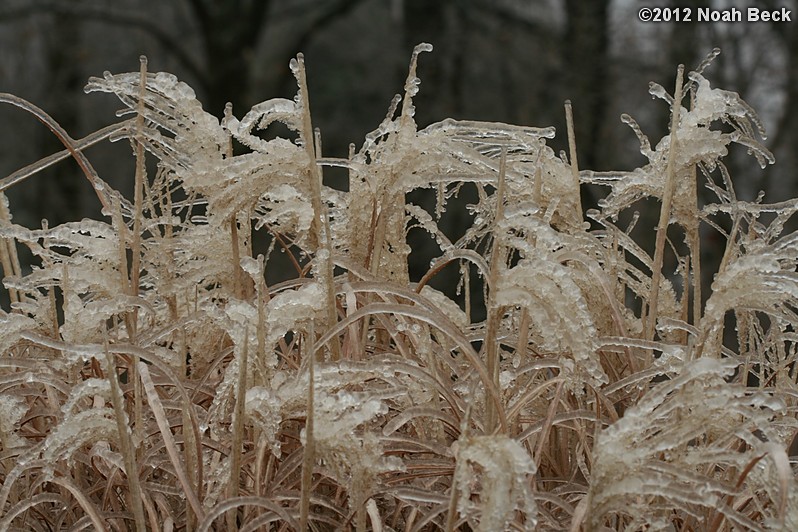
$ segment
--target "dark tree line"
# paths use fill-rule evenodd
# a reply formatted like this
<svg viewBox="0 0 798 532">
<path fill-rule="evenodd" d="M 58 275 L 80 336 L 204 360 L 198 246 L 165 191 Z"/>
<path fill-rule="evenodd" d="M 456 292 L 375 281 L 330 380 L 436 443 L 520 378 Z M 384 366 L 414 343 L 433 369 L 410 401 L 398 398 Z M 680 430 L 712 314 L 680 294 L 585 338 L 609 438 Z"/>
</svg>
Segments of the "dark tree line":
<svg viewBox="0 0 798 532">
<path fill-rule="evenodd" d="M 147 53 L 152 69 L 171 71 L 194 86 L 206 109 L 220 116 L 227 101 L 241 117 L 252 104 L 276 96 L 291 97 L 295 90 L 287 63 L 299 51 L 305 52 L 316 120 L 325 137 L 325 149 L 339 156 L 379 122 L 393 93 L 401 91 L 410 52 L 417 42 L 433 42 L 436 51 L 423 57 L 418 70 L 423 81 L 417 103 L 417 119 L 421 127 L 448 116 L 557 127 L 556 149 L 565 148 L 563 100 L 573 101 L 580 167 L 603 170 L 639 164 L 635 138 L 617 119 L 622 111 L 634 114 L 655 139 L 667 123 L 667 107 L 647 112 L 647 82 L 652 79 L 670 88 L 677 63 L 695 66 L 714 45 L 725 48 L 712 76 L 723 86 L 766 101 L 773 148 L 785 169 L 795 165 L 794 145 L 798 138 L 798 42 L 791 23 L 728 28 L 707 24 L 646 25 L 638 22 L 634 2 L 439 0 L 302 0 L 290 3 L 271 0 L 184 0 L 162 4 L 140 0 L 20 0 L 5 2 L 0 9 L 0 40 L 6 44 L 0 57 L 0 90 L 28 97 L 53 114 L 76 137 L 111 122 L 114 102 L 81 94 L 86 79 L 107 69 L 118 72 L 138 69 L 138 54 Z M 59 148 L 46 132 L 14 123 L 28 119 L 0 108 L 0 171 L 5 174 Z M 61 164 L 52 183 L 28 187 L 37 204 L 53 222 L 82 218 L 91 202 L 72 165 Z M 793 193 L 775 173 L 752 179 L 752 193 L 759 187 L 785 198 Z M 701 0 L 687 0 L 679 5 L 695 8 L 706 3 Z M 116 169 L 122 180 L 133 174 Z M 784 103 L 774 108 L 768 97 Z"/>
</svg>

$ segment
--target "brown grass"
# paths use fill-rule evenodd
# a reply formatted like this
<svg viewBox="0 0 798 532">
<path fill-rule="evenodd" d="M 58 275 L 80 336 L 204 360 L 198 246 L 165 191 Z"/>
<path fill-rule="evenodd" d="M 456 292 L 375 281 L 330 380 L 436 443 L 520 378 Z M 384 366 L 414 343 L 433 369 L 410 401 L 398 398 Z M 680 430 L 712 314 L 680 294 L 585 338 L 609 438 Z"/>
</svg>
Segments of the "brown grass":
<svg viewBox="0 0 798 532">
<path fill-rule="evenodd" d="M 755 113 L 735 94 L 712 89 L 700 71 L 678 76 L 674 98 L 655 84 L 651 90 L 672 108 L 671 133 L 653 147 L 629 116 L 649 164 L 627 173 L 578 170 L 574 132 L 569 124 L 570 165 L 544 144 L 554 130 L 449 119 L 418 131 L 412 115 L 416 62 L 424 44 L 414 51 L 401 107 L 397 98 L 384 122 L 346 159 L 323 157 L 320 134 L 313 129 L 302 56 L 291 63 L 300 88 L 296 100 L 269 100 L 238 119 L 230 108 L 221 122 L 203 111 L 189 88 L 166 74 L 141 71 L 90 80 L 87 90 L 115 93 L 134 117 L 76 141 L 44 112 L 19 98 L 0 94 L 0 101 L 26 109 L 57 135 L 66 150 L 3 179 L 0 190 L 15 186 L 69 155 L 77 160 L 104 208 L 105 218 L 32 229 L 14 224 L 5 197 L 0 204 L 0 262 L 11 307 L 0 312 L 0 530 L 408 530 L 789 530 L 798 528 L 798 502 L 789 448 L 795 434 L 798 235 L 783 230 L 798 205 L 738 201 L 722 158 L 731 144 L 741 144 L 766 165 L 773 157 L 755 138 L 761 133 Z M 101 180 L 82 150 L 108 137 L 128 139 L 135 155 L 133 201 Z M 700 294 L 699 224 L 705 224 L 726 238 L 726 251 L 705 305 Z M 422 278 L 410 279 L 408 231 L 426 232 L 439 254 Z M 632 229 L 640 199 L 660 199 L 662 210 L 656 233 Z M 583 212 L 576 180 L 608 188 L 600 209 Z M 350 172 L 346 192 L 324 185 L 323 168 L 343 165 Z M 444 212 L 463 208 L 470 225 L 456 235 L 440 221 Z M 406 194 L 421 188 L 436 196 L 434 209 L 410 203 Z M 256 134 L 274 121 L 289 127 L 293 141 Z M 27 246 L 37 260 L 28 272 L 18 262 L 18 246 Z M 287 281 L 268 282 L 282 262 L 295 270 Z M 706 187 L 714 200 L 698 203 L 697 187 Z M 471 319 L 478 304 L 488 309 L 485 322 Z M 158 162 L 155 175 L 147 175 L 147 156 Z M 459 195 L 476 198 L 464 207 Z"/>
</svg>

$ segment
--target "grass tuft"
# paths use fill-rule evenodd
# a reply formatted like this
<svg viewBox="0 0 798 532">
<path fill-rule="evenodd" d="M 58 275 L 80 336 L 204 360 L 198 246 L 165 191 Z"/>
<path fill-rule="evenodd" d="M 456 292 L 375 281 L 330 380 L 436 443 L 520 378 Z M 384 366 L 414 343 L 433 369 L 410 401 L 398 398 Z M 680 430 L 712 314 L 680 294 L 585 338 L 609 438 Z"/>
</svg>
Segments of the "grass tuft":
<svg viewBox="0 0 798 532">
<path fill-rule="evenodd" d="M 418 57 L 432 47 L 423 43 L 414 50 L 405 86 L 376 130 L 344 158 L 323 156 L 321 135 L 312 124 L 303 56 L 290 62 L 299 87 L 296 99 L 268 99 L 238 118 L 229 105 L 221 121 L 203 110 L 192 89 L 168 73 L 149 73 L 145 57 L 138 72 L 91 78 L 85 90 L 114 93 L 127 119 L 75 141 L 44 110 L 11 95 L 0 95 L 0 102 L 23 108 L 44 124 L 67 148 L 0 180 L 0 194 L 68 156 L 76 159 L 96 192 L 106 218 L 31 229 L 14 223 L 6 196 L 0 196 L 0 262 L 7 305 L 0 313 L 0 530 L 114 529 L 233 530 L 797 530 L 798 514 L 795 473 L 798 396 L 798 235 L 784 230 L 798 209 L 798 200 L 770 204 L 739 199 L 723 159 L 734 149 L 746 149 L 763 166 L 774 163 L 755 112 L 736 94 L 713 87 L 703 73 L 718 50 L 691 73 L 679 67 L 674 94 L 653 83 L 649 91 L 672 110 L 669 134 L 653 144 L 630 115 L 621 117 L 637 137 L 648 163 L 630 171 L 598 172 L 578 168 L 571 102 L 565 103 L 569 161 L 546 145 L 555 129 L 447 119 L 420 130 L 414 120 Z M 94 170 L 83 150 L 106 139 L 132 143 L 131 191 L 115 191 Z M 424 235 L 433 260 L 420 274 L 411 269 L 410 231 Z M 634 230 L 640 208 L 660 202 L 658 227 Z M 583 210 L 579 188 L 587 184 L 607 191 L 596 209 Z M 341 190 L 323 185 L 328 166 L 346 167 L 349 183 Z M 704 234 L 725 242 L 717 267 L 702 255 Z M 277 121 L 295 140 L 260 134 Z M 21 266 L 19 246 L 27 247 L 35 262 Z M 449 227 L 448 219 L 463 220 L 467 227 Z M 714 273 L 711 290 L 699 280 Z"/>
</svg>

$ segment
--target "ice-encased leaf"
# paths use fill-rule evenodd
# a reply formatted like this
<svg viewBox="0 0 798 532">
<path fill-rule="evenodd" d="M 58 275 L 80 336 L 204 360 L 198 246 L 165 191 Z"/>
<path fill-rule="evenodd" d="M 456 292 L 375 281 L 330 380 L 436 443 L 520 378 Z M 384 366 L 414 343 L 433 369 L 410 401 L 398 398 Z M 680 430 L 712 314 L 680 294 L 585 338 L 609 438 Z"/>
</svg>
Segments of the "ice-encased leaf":
<svg viewBox="0 0 798 532">
<path fill-rule="evenodd" d="M 494 436 L 477 436 L 459 440 L 456 454 L 457 462 L 453 479 L 458 493 L 457 510 L 461 516 L 472 516 L 477 509 L 479 516 L 476 530 L 480 532 L 488 532 L 508 529 L 508 525 L 518 510 L 524 515 L 523 530 L 535 530 L 537 522 L 537 508 L 530 488 L 529 479 L 536 471 L 535 463 L 524 448 L 516 441 L 503 435 Z M 475 507 L 472 497 L 474 488 L 478 483 L 481 487 L 479 494 L 479 502 Z"/>
<path fill-rule="evenodd" d="M 119 235 L 112 225 L 102 222 L 91 220 L 84 220 L 79 222 L 68 222 L 52 228 L 35 230 L 12 224 L 5 225 L 0 228 L 0 236 L 7 238 L 12 238 L 29 246 L 32 252 L 40 258 L 60 263 L 75 256 L 92 260 L 108 266 L 117 265 L 119 258 Z"/>
<path fill-rule="evenodd" d="M 564 355 L 569 354 L 577 365 L 578 370 L 596 386 L 606 383 L 608 379 L 600 364 L 595 341 L 597 335 L 595 326 L 581 289 L 573 280 L 569 268 L 542 256 L 526 258 L 500 275 L 493 300 L 496 307 L 514 307 L 522 304 L 529 313 L 531 323 L 540 338 L 540 349 Z"/>
<path fill-rule="evenodd" d="M 279 456 L 281 445 L 280 441 L 277 436 L 282 419 L 281 410 L 283 403 L 279 396 L 269 388 L 261 386 L 250 387 L 246 392 L 245 403 L 245 412 L 249 419 L 253 420 L 256 425 L 261 431 L 261 438 L 264 438 L 269 443 L 271 452 L 276 456 Z"/>
<path fill-rule="evenodd" d="M 220 170 L 228 137 L 217 118 L 203 110 L 192 89 L 173 75 L 164 73 L 147 73 L 145 91 L 141 90 L 139 72 L 114 75 L 108 74 L 103 78 L 91 78 L 85 89 L 86 93 L 96 91 L 113 93 L 127 106 L 129 114 L 141 111 L 146 123 L 144 131 L 136 132 L 134 126 L 131 131 L 123 132 L 123 136 L 136 138 L 143 141 L 145 147 L 155 155 L 163 165 L 173 170 L 189 188 L 194 182 Z M 142 98 L 144 104 L 142 110 L 137 104 Z"/>
<path fill-rule="evenodd" d="M 345 390 L 367 380 L 380 377 L 383 371 L 380 366 L 342 361 L 333 365 L 317 364 L 315 384 L 318 397 L 325 397 L 316 401 L 317 414 L 325 416 L 326 421 L 319 421 L 321 429 L 317 424 L 315 438 L 334 440 L 337 435 L 353 430 L 385 412 L 385 405 L 379 397 L 349 392 Z M 263 432 L 263 436 L 270 442 L 272 451 L 277 456 L 281 447 L 277 436 L 280 425 L 284 420 L 306 415 L 307 395 L 307 372 L 293 374 L 283 371 L 275 371 L 266 386 L 252 386 L 246 393 L 246 414 Z"/>
<path fill-rule="evenodd" d="M 697 84 L 695 103 L 692 108 L 682 119 L 682 127 L 689 128 L 694 128 L 698 126 L 707 126 L 714 121 L 726 119 L 732 122 L 741 133 L 750 138 L 758 134 L 761 138 L 765 138 L 765 131 L 757 114 L 737 93 L 711 87 L 709 81 L 700 74 L 692 71 L 688 76 L 690 80 Z"/>
<path fill-rule="evenodd" d="M 301 109 L 294 101 L 282 98 L 275 98 L 259 103 L 252 107 L 240 121 L 231 116 L 225 120 L 224 125 L 238 141 L 256 151 L 263 152 L 268 152 L 268 142 L 252 133 L 254 129 L 265 130 L 271 123 L 280 122 L 295 132 L 301 130 L 302 120 Z"/>
<path fill-rule="evenodd" d="M 284 183 L 273 186 L 263 194 L 257 204 L 253 217 L 257 223 L 256 227 L 268 226 L 275 231 L 295 237 L 297 243 L 301 248 L 306 245 L 313 218 L 313 212 L 310 198 L 303 189 L 290 184 Z"/>
<path fill-rule="evenodd" d="M 299 199 L 308 197 L 310 188 L 306 173 L 308 163 L 307 154 L 304 150 L 287 140 L 278 138 L 264 143 L 260 151 L 235 156 L 226 160 L 224 165 L 215 176 L 210 176 L 204 191 L 209 203 L 209 214 L 224 220 L 241 210 L 249 210 L 260 202 L 268 199 L 268 195 L 275 187 L 288 186 L 294 188 Z"/>
<path fill-rule="evenodd" d="M 766 312 L 774 316 L 783 316 L 789 321 L 794 315 L 788 306 L 794 307 L 798 299 L 798 275 L 795 271 L 795 266 L 798 261 L 798 238 L 793 233 L 769 245 L 759 242 L 750 242 L 748 254 L 738 256 L 732 259 L 723 271 L 719 272 L 712 285 L 712 293 L 706 304 L 704 326 L 722 324 L 723 317 L 727 310 L 744 308 Z"/>
<path fill-rule="evenodd" d="M 246 394 L 247 390 L 239 390 L 239 372 L 246 372 L 245 382 L 252 382 L 255 359 L 261 368 L 274 367 L 277 363 L 277 357 L 269 351 L 258 353 L 254 356 L 249 354 L 254 353 L 258 344 L 258 332 L 259 316 L 258 309 L 248 301 L 231 300 L 222 309 L 212 305 L 204 310 L 207 314 L 233 342 L 234 359 L 227 366 L 224 371 L 221 382 L 216 386 L 214 398 L 208 412 L 208 421 L 213 422 L 222 421 L 227 415 L 227 411 L 231 397 L 239 393 Z M 248 355 L 246 368 L 241 366 L 245 351 Z"/>
<path fill-rule="evenodd" d="M 119 294 L 114 297 L 104 297 L 93 300 L 80 296 L 75 290 L 67 289 L 64 294 L 64 306 L 69 309 L 59 330 L 62 337 L 66 342 L 80 344 L 88 344 L 103 341 L 101 332 L 107 320 L 115 316 L 120 316 L 127 312 L 140 307 L 143 301 L 138 298 Z"/>
<path fill-rule="evenodd" d="M 193 290 L 193 286 L 216 283 L 224 284 L 230 280 L 230 236 L 218 227 L 203 223 L 189 226 L 173 237 L 170 253 L 174 269 L 180 272 L 180 276 L 174 282 L 176 286 L 168 287 L 176 293 L 187 290 Z"/>
<path fill-rule="evenodd" d="M 21 333 L 26 331 L 35 329 L 36 325 L 35 321 L 29 317 L 15 313 L 10 314 L 0 310 L 0 354 L 6 354 L 8 349 L 19 341 Z"/>
<path fill-rule="evenodd" d="M 703 164 L 710 172 L 716 168 L 721 158 L 728 154 L 728 146 L 733 142 L 744 146 L 750 154 L 754 155 L 762 167 L 775 161 L 772 155 L 756 138 L 765 138 L 765 131 L 756 113 L 737 93 L 711 88 L 709 82 L 700 73 L 692 72 L 689 79 L 697 85 L 694 102 L 690 111 L 679 105 L 679 119 L 677 131 L 663 137 L 652 151 L 648 139 L 630 116 L 626 115 L 621 119 L 632 127 L 641 143 L 641 151 L 649 160 L 650 164 L 628 173 L 620 179 L 615 179 L 610 183 L 613 189 L 610 195 L 600 202 L 604 216 L 613 217 L 639 199 L 647 196 L 661 198 L 664 190 L 665 177 L 670 169 L 674 176 L 675 188 L 673 200 L 674 219 L 684 227 L 689 227 L 696 206 L 694 164 Z M 673 99 L 664 88 L 657 84 L 652 84 L 651 93 L 673 105 Z M 712 127 L 718 122 L 729 124 L 735 129 L 730 133 Z M 676 150 L 673 159 L 673 167 L 669 168 L 669 153 L 672 148 Z M 675 146 L 671 146 L 674 134 L 677 139 Z"/>
<path fill-rule="evenodd" d="M 343 483 L 353 492 L 364 489 L 373 490 L 379 475 L 391 471 L 401 471 L 405 467 L 400 459 L 384 455 L 382 443 L 376 431 L 368 427 L 376 417 L 386 414 L 389 408 L 378 398 L 373 397 L 368 393 L 359 393 L 342 390 L 332 393 L 321 386 L 314 397 L 314 440 L 317 454 L 324 462 L 326 467 L 338 481 Z M 318 374 L 317 379 L 319 384 L 330 378 Z M 356 504 L 355 500 L 350 500 L 350 505 Z"/>
<path fill-rule="evenodd" d="M 387 407 L 378 399 L 370 398 L 367 394 L 347 392 L 342 390 L 334 394 L 320 393 L 314 402 L 314 407 L 316 411 L 316 421 L 314 437 L 318 442 L 328 440 L 333 441 L 353 433 L 357 427 L 372 419 L 376 416 L 387 412 Z"/>
<path fill-rule="evenodd" d="M 4 449 L 12 449 L 16 447 L 21 447 L 25 445 L 25 439 L 18 435 L 19 428 L 18 424 L 29 408 L 24 398 L 7 394 L 0 394 L 0 443 L 2 443 Z"/>
<path fill-rule="evenodd" d="M 593 527 L 598 526 L 609 513 L 616 512 L 641 516 L 644 523 L 667 516 L 675 506 L 684 509 L 703 507 L 716 508 L 732 521 L 742 525 L 751 524 L 744 515 L 722 501 L 739 493 L 734 484 L 735 479 L 705 474 L 717 467 L 719 471 L 742 470 L 757 452 L 764 440 L 775 440 L 779 438 L 771 428 L 770 421 L 774 415 L 782 415 L 785 405 L 764 393 L 752 393 L 744 387 L 727 383 L 725 379 L 735 370 L 735 361 L 707 358 L 700 358 L 684 366 L 678 375 L 655 386 L 619 420 L 601 432 L 594 448 L 594 464 L 590 488 L 588 516 Z M 740 448 L 740 442 L 748 446 L 744 452 Z M 664 504 L 655 504 L 662 499 L 669 501 Z M 753 435 L 760 430 L 761 438 Z"/>
<path fill-rule="evenodd" d="M 430 302 L 430 306 L 439 310 L 457 326 L 462 330 L 468 325 L 468 320 L 467 316 L 457 303 L 441 292 L 426 284 L 422 289 L 420 294 Z"/>
<path fill-rule="evenodd" d="M 318 317 L 325 307 L 325 295 L 324 288 L 318 281 L 302 284 L 298 289 L 284 291 L 272 298 L 267 305 L 266 312 L 266 343 L 267 349 L 274 345 L 284 334 L 303 326 L 308 322 Z"/>
<path fill-rule="evenodd" d="M 79 448 L 96 442 L 100 440 L 114 440 L 118 435 L 118 431 L 114 416 L 114 409 L 105 407 L 88 409 L 66 417 L 55 428 L 45 440 L 42 452 L 42 458 L 51 463 L 70 459 Z"/>
<path fill-rule="evenodd" d="M 73 414 L 73 410 L 81 400 L 86 399 L 94 400 L 95 397 L 100 397 L 104 402 L 110 399 L 111 388 L 108 379 L 90 378 L 73 387 L 71 391 L 68 399 L 61 408 L 62 412 L 68 417 Z"/>
</svg>

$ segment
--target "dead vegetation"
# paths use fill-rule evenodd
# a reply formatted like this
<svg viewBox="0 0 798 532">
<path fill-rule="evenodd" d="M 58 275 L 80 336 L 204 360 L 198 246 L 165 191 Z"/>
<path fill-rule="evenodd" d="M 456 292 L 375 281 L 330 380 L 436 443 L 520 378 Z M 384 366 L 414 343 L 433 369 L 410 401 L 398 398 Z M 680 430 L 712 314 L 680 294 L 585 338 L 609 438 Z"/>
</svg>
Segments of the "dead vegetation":
<svg viewBox="0 0 798 532">
<path fill-rule="evenodd" d="M 629 115 L 622 118 L 636 132 L 648 164 L 632 171 L 597 173 L 578 169 L 574 135 L 568 157 L 546 146 L 555 130 L 448 119 L 418 131 L 413 118 L 417 58 L 429 45 L 415 49 L 403 95 L 396 95 L 385 119 L 348 158 L 323 157 L 320 134 L 313 129 L 302 56 L 290 63 L 300 89 L 295 100 L 273 99 L 256 106 L 239 119 L 229 107 L 221 122 L 203 110 L 189 87 L 168 74 L 140 72 L 91 79 L 86 89 L 118 95 L 129 118 L 81 140 L 74 140 L 41 110 L 11 95 L 0 100 L 30 111 L 64 143 L 65 151 L 0 180 L 3 191 L 67 156 L 76 158 L 104 208 L 105 218 L 34 229 L 13 224 L 7 200 L 0 203 L 0 257 L 11 307 L 0 313 L 0 529 L 5 530 L 481 530 L 798 530 L 798 497 L 788 449 L 795 432 L 798 235 L 783 231 L 798 203 L 740 202 L 722 159 L 736 143 L 764 164 L 773 162 L 756 115 L 736 94 L 712 88 L 702 72 L 712 58 L 687 75 L 681 68 L 673 94 L 653 83 L 650 91 L 672 109 L 671 133 L 653 146 Z M 131 195 L 112 189 L 95 172 L 82 150 L 105 139 L 131 142 L 135 183 Z M 701 295 L 701 225 L 725 238 L 725 253 L 708 298 Z M 410 279 L 408 231 L 426 232 L 440 252 L 421 279 Z M 658 200 L 662 210 L 652 247 L 636 236 L 634 208 L 646 197 Z M 464 217 L 471 223 L 456 237 L 438 227 L 455 196 L 475 197 Z M 608 192 L 599 209 L 582 212 L 579 183 L 602 185 Z M 348 187 L 340 191 L 324 184 L 323 171 L 332 165 L 348 169 Z M 446 268 L 458 271 L 458 290 L 439 291 L 428 284 Z M 266 275 L 277 258 L 294 266 L 291 280 L 268 284 Z M 433 209 L 408 202 L 408 193 L 422 188 L 437 198 Z M 24 272 L 16 255 L 25 245 L 37 260 Z M 294 138 L 263 134 L 272 123 L 282 123 Z M 472 308 L 481 303 L 488 309 L 485 321 L 472 320 Z M 707 187 L 714 201 L 700 203 L 697 187 Z"/>
</svg>

